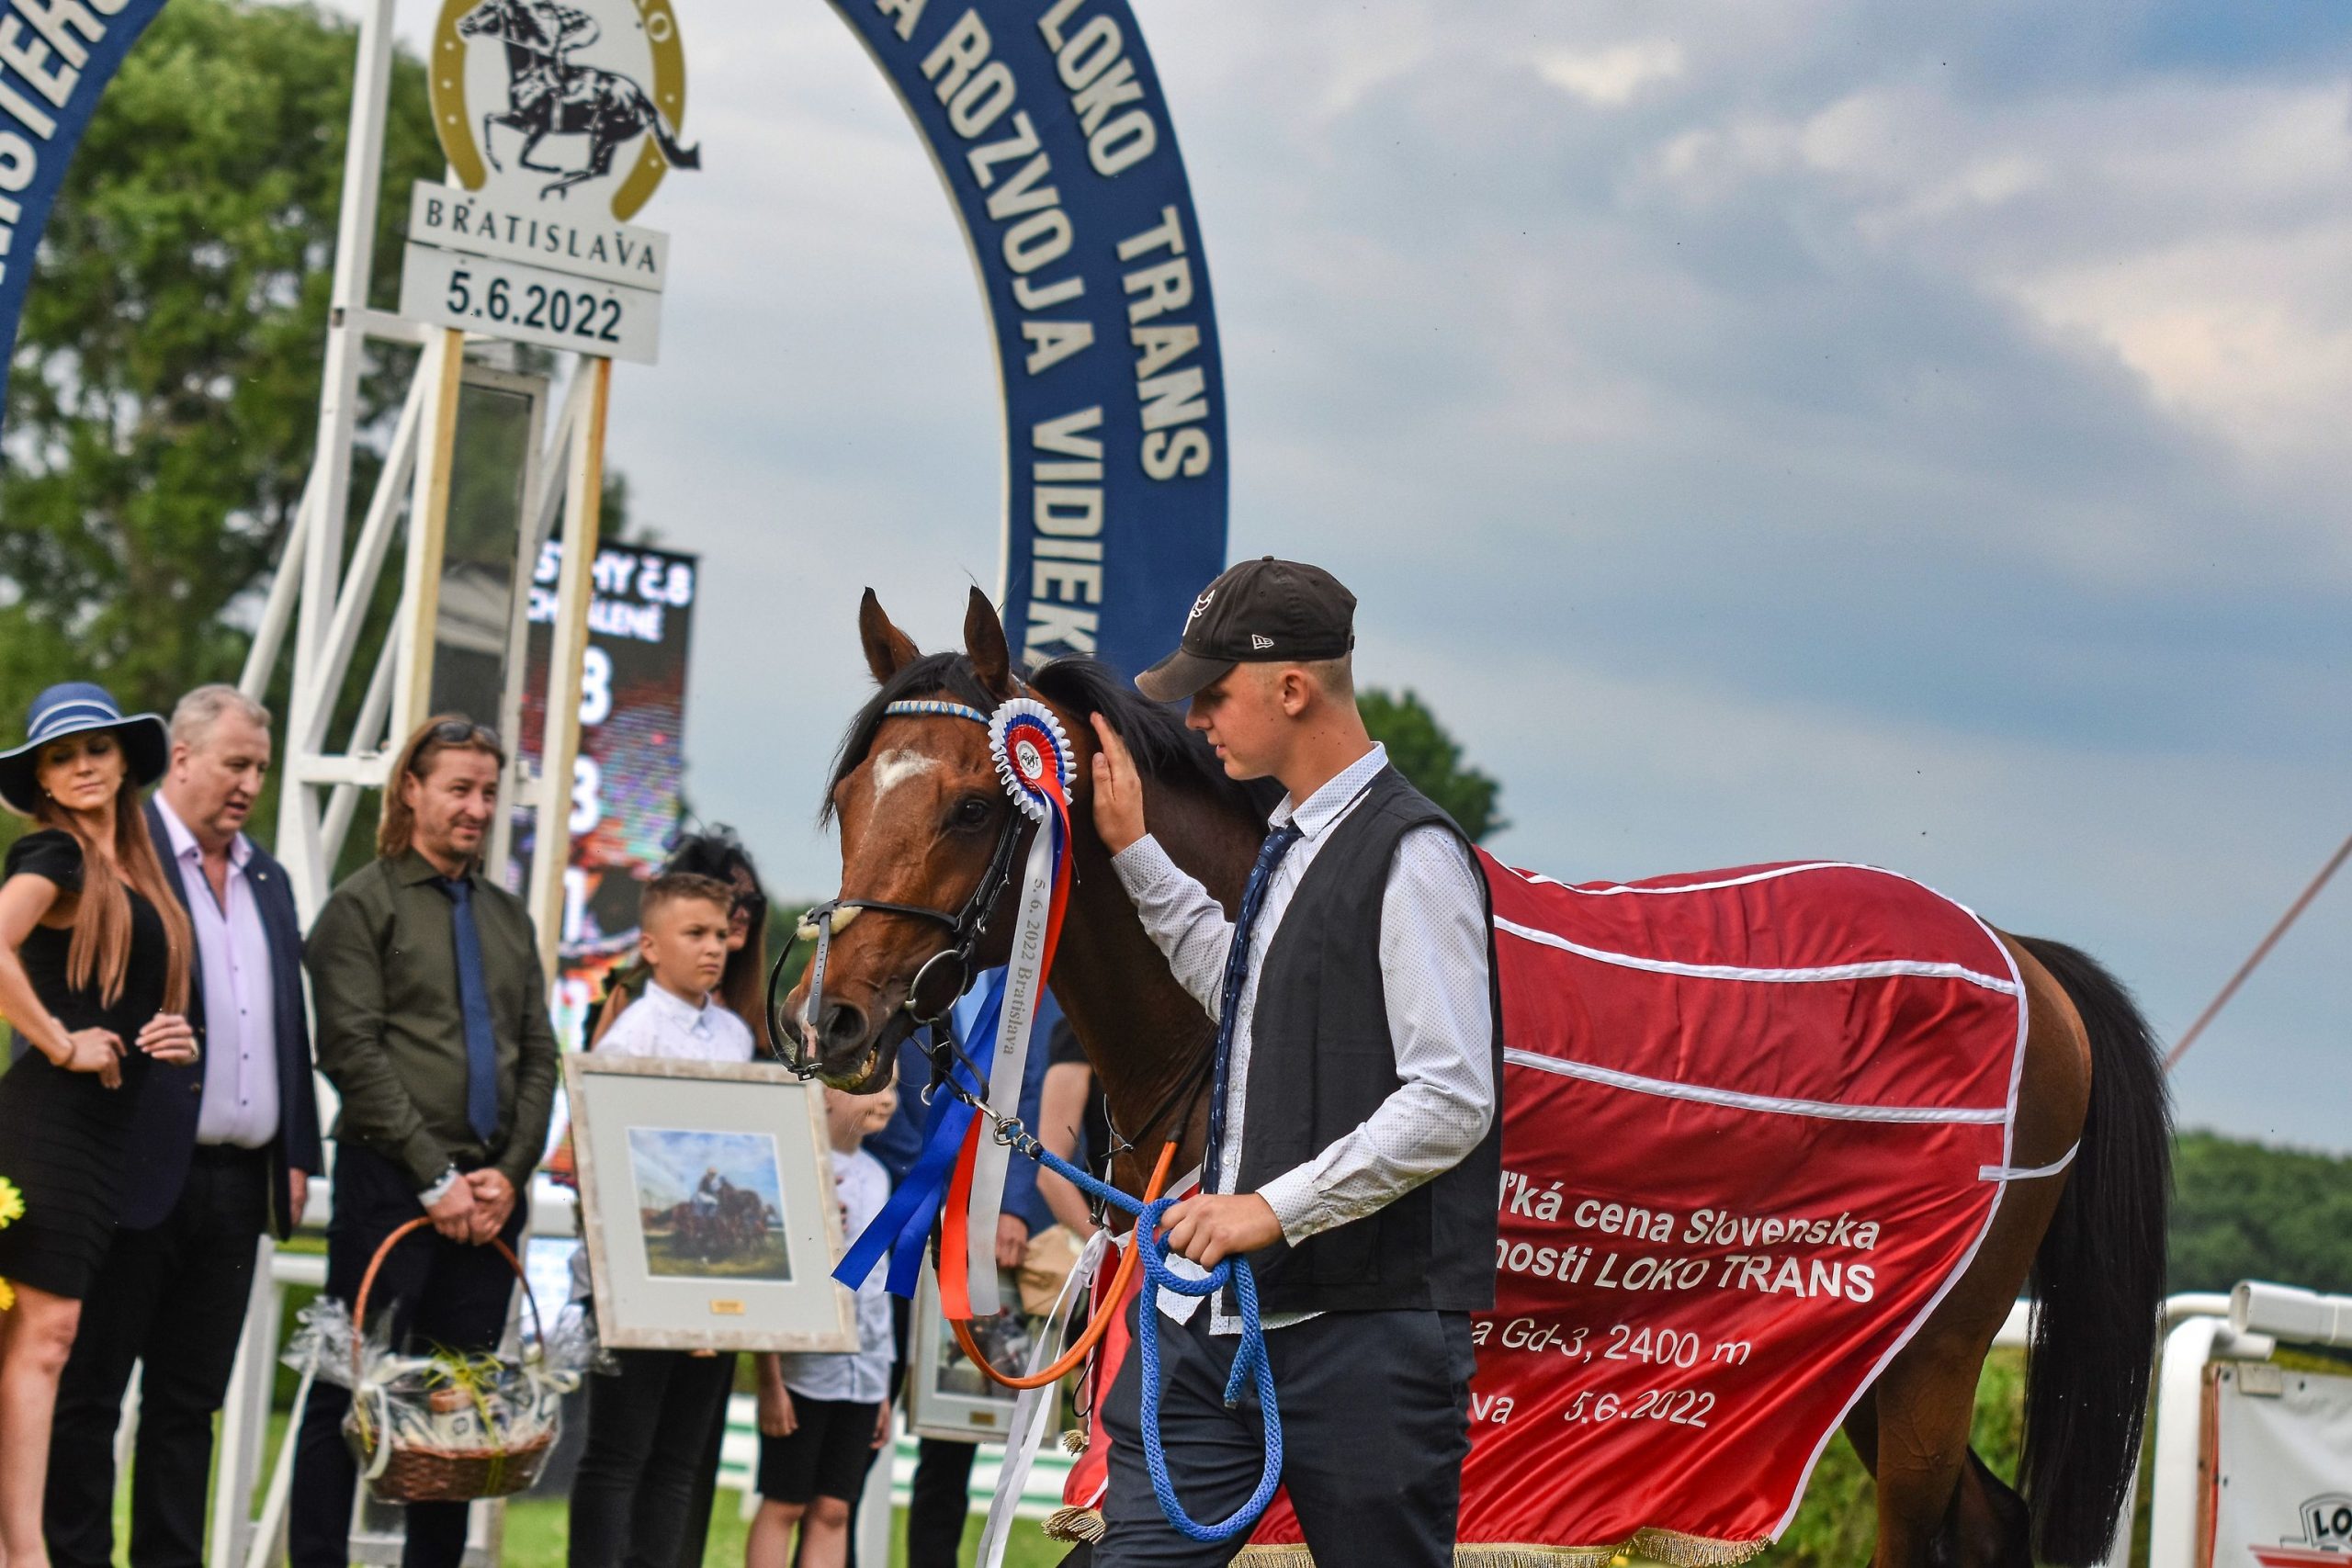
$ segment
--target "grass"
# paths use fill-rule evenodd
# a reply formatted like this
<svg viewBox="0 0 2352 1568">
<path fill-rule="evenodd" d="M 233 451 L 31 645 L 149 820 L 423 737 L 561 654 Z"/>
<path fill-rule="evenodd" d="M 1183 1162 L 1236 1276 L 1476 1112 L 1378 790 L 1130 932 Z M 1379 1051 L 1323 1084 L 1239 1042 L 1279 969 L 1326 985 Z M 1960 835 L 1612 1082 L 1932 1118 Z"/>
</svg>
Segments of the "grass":
<svg viewBox="0 0 2352 1568">
<path fill-rule="evenodd" d="M 503 1562 L 507 1568 L 563 1568 L 568 1535 L 564 1502 L 551 1499 L 530 1501 L 509 1506 Z M 738 1516 L 736 1493 L 720 1492 L 704 1561 L 707 1568 L 741 1568 L 746 1524 Z M 1015 1527 L 1004 1559 L 1008 1568 L 1052 1568 L 1069 1549 L 1067 1543 L 1048 1540 L 1034 1521 L 1023 1521 Z M 904 1568 L 904 1509 L 894 1512 L 890 1568 Z M 982 1521 L 977 1514 L 969 1519 L 958 1562 L 967 1566 L 973 1562 Z"/>
<path fill-rule="evenodd" d="M 508 1505 L 502 1568 L 565 1568 L 568 1551 L 568 1503 L 562 1498 L 524 1499 Z M 741 1516 L 739 1493 L 722 1488 L 717 1495 L 704 1562 L 706 1568 L 741 1568 L 748 1523 Z M 1035 1520 L 1016 1521 L 1005 1555 L 1006 1568 L 1053 1568 L 1069 1550 L 1069 1544 L 1047 1539 Z M 128 1565 L 130 1493 L 127 1478 L 118 1489 L 115 1506 L 116 1563 Z M 894 1509 L 889 1568 L 904 1568 L 905 1509 Z M 984 1517 L 975 1513 L 968 1520 L 958 1561 L 967 1568 L 973 1563 Z M 283 1409 L 271 1416 L 266 1453 L 274 1460 L 289 1417 Z"/>
<path fill-rule="evenodd" d="M 729 1256 L 711 1259 L 687 1251 L 671 1231 L 647 1232 L 644 1241 L 649 1270 L 654 1276 L 691 1278 L 742 1278 L 786 1281 L 792 1278 L 785 1239 L 781 1232 L 767 1232 L 756 1246 Z"/>
</svg>

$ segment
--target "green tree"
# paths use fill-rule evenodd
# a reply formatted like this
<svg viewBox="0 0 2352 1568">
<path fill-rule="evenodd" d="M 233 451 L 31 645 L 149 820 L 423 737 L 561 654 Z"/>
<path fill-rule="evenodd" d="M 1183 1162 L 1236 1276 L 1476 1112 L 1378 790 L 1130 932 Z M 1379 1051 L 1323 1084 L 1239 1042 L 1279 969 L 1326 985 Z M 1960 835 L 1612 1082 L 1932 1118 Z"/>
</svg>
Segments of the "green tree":
<svg viewBox="0 0 2352 1568">
<path fill-rule="evenodd" d="M 1493 776 L 1464 764 L 1462 748 L 1444 729 L 1417 694 L 1408 689 L 1398 695 L 1373 687 L 1358 694 L 1358 706 L 1372 738 L 1386 746 L 1391 761 L 1414 786 L 1447 811 L 1473 841 L 1482 841 L 1509 824 L 1498 811 L 1501 785 Z"/>
<path fill-rule="evenodd" d="M 96 677 L 130 707 L 161 707 L 195 682 L 234 677 L 243 659 L 254 597 L 285 542 L 311 463 L 356 37 L 352 26 L 306 6 L 174 0 L 131 51 L 98 107 L 43 239 L 8 385 L 0 485 L 0 725 L 13 723 L 33 692 L 60 678 Z M 394 257 L 411 181 L 441 174 L 421 65 L 404 56 L 394 64 L 376 255 Z M 361 423 L 379 429 L 413 355 L 376 346 L 366 367 Z M 386 264 L 374 276 L 375 302 L 391 305 L 398 268 Z M 376 466 L 363 457 L 355 475 L 356 505 L 363 505 Z"/>
<path fill-rule="evenodd" d="M 2192 1130 L 2177 1136 L 2175 1154 L 2176 1191 L 2169 1224 L 2167 1288 L 2172 1291 L 2225 1291 L 2243 1280 L 2264 1280 L 2332 1292 L 2352 1292 L 2352 1159 L 2273 1147 Z"/>
</svg>

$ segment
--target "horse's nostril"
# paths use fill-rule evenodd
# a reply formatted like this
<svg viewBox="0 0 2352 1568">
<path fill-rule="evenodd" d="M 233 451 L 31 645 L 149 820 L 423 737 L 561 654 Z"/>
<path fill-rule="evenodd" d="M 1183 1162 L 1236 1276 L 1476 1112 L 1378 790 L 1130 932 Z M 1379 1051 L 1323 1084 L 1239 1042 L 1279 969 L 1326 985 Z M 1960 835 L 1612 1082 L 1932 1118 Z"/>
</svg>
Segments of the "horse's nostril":
<svg viewBox="0 0 2352 1568">
<path fill-rule="evenodd" d="M 866 1021 L 863 1012 L 850 1004 L 836 1002 L 826 1008 L 822 1026 L 822 1037 L 825 1046 L 831 1051 L 844 1050 L 861 1043 L 865 1033 Z"/>
</svg>

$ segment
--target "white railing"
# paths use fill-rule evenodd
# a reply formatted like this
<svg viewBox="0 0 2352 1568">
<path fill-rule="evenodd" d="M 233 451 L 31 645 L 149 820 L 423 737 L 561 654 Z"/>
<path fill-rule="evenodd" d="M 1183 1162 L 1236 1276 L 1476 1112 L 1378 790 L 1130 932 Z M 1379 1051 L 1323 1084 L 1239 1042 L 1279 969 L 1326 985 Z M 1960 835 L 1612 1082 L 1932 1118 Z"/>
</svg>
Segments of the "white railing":
<svg viewBox="0 0 2352 1568">
<path fill-rule="evenodd" d="M 2280 1342 L 2352 1347 L 2352 1297 L 2327 1296 L 2292 1287 L 2248 1281 L 2231 1293 L 2185 1293 L 2169 1297 L 2163 1306 L 2163 1341 L 2148 1439 L 2153 1442 L 2151 1548 L 2145 1568 L 2192 1568 L 2202 1431 L 2201 1406 L 2204 1371 L 2214 1360 L 2266 1361 Z M 208 1562 L 266 1568 L 281 1561 L 298 1423 L 290 1421 L 266 1473 L 263 1468 L 286 1293 L 293 1286 L 323 1287 L 326 1259 L 316 1255 L 280 1252 L 266 1239 L 221 1422 Z M 887 1562 L 891 1501 L 903 1503 L 914 1460 L 914 1443 L 904 1437 L 890 1448 L 891 1485 L 870 1487 L 858 1523 L 862 1561 Z M 729 1442 L 720 1484 L 743 1490 L 748 1512 L 755 1448 L 746 1410 L 731 1411 Z M 534 1189 L 531 1235 L 569 1236 L 574 1234 L 571 1194 L 541 1183 Z M 2022 1349 L 2030 1343 L 2030 1303 L 2018 1303 L 1995 1337 L 1996 1347 Z M 2129 1568 L 2137 1477 L 2105 1568 Z M 1050 1507 L 1044 1495 L 1061 1471 L 1045 1455 L 1024 1514 Z M 482 1507 L 480 1562 L 493 1562 L 499 1526 L 494 1507 Z M 313 1183 L 305 1223 L 322 1225 L 327 1205 L 325 1183 Z M 974 1486 L 993 1479 L 993 1467 L 975 1465 Z"/>
</svg>

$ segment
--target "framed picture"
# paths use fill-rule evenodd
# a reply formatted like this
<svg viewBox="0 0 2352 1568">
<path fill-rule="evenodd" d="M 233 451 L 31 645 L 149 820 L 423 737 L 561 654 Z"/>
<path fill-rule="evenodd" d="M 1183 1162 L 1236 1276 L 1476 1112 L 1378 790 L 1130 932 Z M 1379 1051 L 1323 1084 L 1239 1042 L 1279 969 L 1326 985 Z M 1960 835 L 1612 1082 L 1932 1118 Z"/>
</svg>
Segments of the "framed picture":
<svg viewBox="0 0 2352 1568">
<path fill-rule="evenodd" d="M 968 1360 L 943 1317 L 933 1265 L 926 1261 L 914 1300 L 908 1358 L 908 1425 L 917 1435 L 965 1441 L 1002 1441 L 1011 1430 L 1017 1393 L 989 1382 Z M 1040 1321 L 1020 1313 L 1021 1293 L 1013 1271 L 1000 1269 L 1001 1298 L 1007 1305 L 995 1317 L 973 1323 L 974 1338 L 996 1367 L 1008 1371 L 1024 1370 Z"/>
<path fill-rule="evenodd" d="M 844 1241 L 820 1098 L 780 1065 L 713 1063 L 572 1053 L 564 1059 L 598 1335 L 611 1348 L 768 1351 L 843 1351 L 856 1348 L 853 1296 L 830 1277 Z"/>
</svg>

